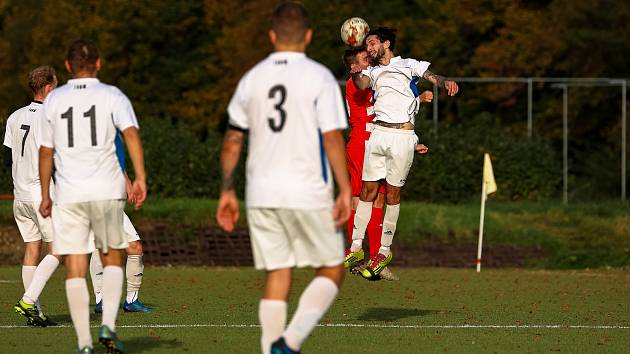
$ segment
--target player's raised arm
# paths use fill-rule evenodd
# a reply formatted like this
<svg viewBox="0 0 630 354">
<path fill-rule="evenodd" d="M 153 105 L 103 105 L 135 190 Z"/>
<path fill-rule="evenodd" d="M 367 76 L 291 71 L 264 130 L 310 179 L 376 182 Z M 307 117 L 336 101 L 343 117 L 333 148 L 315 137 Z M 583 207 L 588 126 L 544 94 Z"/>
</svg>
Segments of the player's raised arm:
<svg viewBox="0 0 630 354">
<path fill-rule="evenodd" d="M 220 156 L 222 176 L 220 197 L 216 215 L 216 219 L 219 226 L 225 231 L 232 232 L 240 216 L 238 198 L 237 200 L 234 184 L 234 172 L 239 161 L 244 138 L 244 132 L 233 128 L 228 128 L 225 135 Z"/>
<path fill-rule="evenodd" d="M 424 79 L 441 88 L 445 88 L 449 96 L 453 96 L 457 93 L 459 89 L 457 83 L 452 80 L 447 80 L 442 76 L 434 73 L 428 70 L 426 70 L 423 75 Z"/>
<path fill-rule="evenodd" d="M 144 156 L 140 138 L 137 127 L 130 127 L 123 130 L 123 135 L 134 169 L 135 178 L 132 184 L 132 192 L 133 196 L 132 199 L 136 209 L 141 207 L 145 200 L 147 195 L 146 180 L 146 176 L 144 166 Z"/>
<path fill-rule="evenodd" d="M 369 87 L 370 87 L 370 80 L 368 76 L 363 74 L 358 67 L 357 65 L 355 69 L 354 63 L 352 69 L 350 73 L 352 77 L 352 79 L 355 85 L 359 90 L 363 90 Z"/>
</svg>

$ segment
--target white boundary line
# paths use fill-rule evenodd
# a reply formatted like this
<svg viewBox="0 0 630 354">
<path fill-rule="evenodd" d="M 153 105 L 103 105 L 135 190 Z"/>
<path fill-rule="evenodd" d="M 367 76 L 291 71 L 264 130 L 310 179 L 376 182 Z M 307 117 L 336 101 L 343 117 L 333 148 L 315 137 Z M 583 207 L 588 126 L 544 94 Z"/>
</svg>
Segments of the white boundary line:
<svg viewBox="0 0 630 354">
<path fill-rule="evenodd" d="M 338 323 L 336 324 L 321 324 L 317 327 L 335 327 L 358 328 L 408 329 L 616 329 L 629 330 L 630 326 L 610 325 L 561 325 L 557 324 L 541 325 L 445 325 L 393 325 Z M 117 328 L 258 328 L 261 326 L 256 324 L 149 324 L 141 325 L 117 325 Z M 0 325 L 0 329 L 29 328 L 33 326 L 19 325 Z M 71 325 L 57 325 L 49 328 L 71 328 Z M 90 326 L 93 328 L 97 328 L 101 326 Z"/>
</svg>

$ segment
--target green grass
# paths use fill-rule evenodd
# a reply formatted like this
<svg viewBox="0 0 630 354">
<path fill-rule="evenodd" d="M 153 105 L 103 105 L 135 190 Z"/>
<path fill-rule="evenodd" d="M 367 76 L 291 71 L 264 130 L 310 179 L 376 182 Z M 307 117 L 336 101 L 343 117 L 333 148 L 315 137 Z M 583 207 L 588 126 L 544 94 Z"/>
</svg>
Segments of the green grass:
<svg viewBox="0 0 630 354">
<path fill-rule="evenodd" d="M 574 203 L 566 206 L 558 202 L 547 201 L 537 202 L 501 202 L 491 199 L 487 203 L 484 240 L 484 245 L 490 247 L 494 245 L 510 245 L 541 248 L 544 252 L 545 258 L 531 262 L 531 266 L 545 268 L 626 267 L 630 265 L 630 203 L 613 202 L 583 203 Z M 421 241 L 428 238 L 450 242 L 463 242 L 476 243 L 479 224 L 479 202 L 460 204 L 437 204 L 403 201 L 397 229 L 396 241 Z M 135 224 L 161 222 L 182 225 L 215 225 L 216 200 L 179 198 L 181 199 L 148 199 L 142 209 L 135 211 L 129 207 L 127 211 Z M 10 201 L 0 201 L 0 222 L 14 224 Z M 245 213 L 242 209 L 240 227 L 246 227 Z"/>
<path fill-rule="evenodd" d="M 427 328 L 433 325 L 493 325 L 630 326 L 630 272 L 622 270 L 566 271 L 486 270 L 479 274 L 471 270 L 437 269 L 394 269 L 402 280 L 398 282 L 368 282 L 354 276 L 348 277 L 334 306 L 324 318 L 322 323 L 363 325 L 373 327 L 318 327 L 303 347 L 303 353 L 331 353 L 354 352 L 360 347 L 364 353 L 411 353 L 428 352 L 477 353 L 542 352 L 557 351 L 570 353 L 607 352 L 625 352 L 630 345 L 630 328 L 599 329 L 589 328 Z M 256 325 L 258 302 L 262 287 L 262 273 L 246 268 L 181 268 L 147 267 L 141 298 L 156 309 L 153 314 L 131 314 L 119 312 L 118 326 L 174 324 L 183 325 Z M 118 331 L 131 353 L 253 353 L 258 351 L 259 329 L 254 327 L 128 328 L 121 327 Z M 72 352 L 76 344 L 73 328 L 0 328 L 0 353 Z M 0 267 L 0 288 L 1 300 L 0 326 L 23 325 L 25 320 L 10 310 L 21 294 L 20 267 Z M 41 299 L 46 311 L 63 325 L 70 325 L 60 269 L 50 281 Z M 294 311 L 298 295 L 311 277 L 310 271 L 297 271 L 289 309 Z M 390 326 L 421 326 L 417 328 L 394 328 Z M 92 315 L 92 325 L 97 326 L 100 322 Z M 95 337 L 97 329 L 91 330 Z"/>
</svg>

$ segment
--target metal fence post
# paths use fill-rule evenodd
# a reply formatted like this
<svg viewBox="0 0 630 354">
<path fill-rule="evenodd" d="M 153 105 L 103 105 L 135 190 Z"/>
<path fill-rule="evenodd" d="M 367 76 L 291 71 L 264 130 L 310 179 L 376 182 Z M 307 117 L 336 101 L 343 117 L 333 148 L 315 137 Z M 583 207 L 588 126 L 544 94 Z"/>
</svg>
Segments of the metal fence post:
<svg viewBox="0 0 630 354">
<path fill-rule="evenodd" d="M 434 136 L 437 141 L 438 133 L 438 93 L 439 93 L 437 84 L 436 86 L 435 84 L 433 87 L 433 120 Z"/>
<path fill-rule="evenodd" d="M 568 202 L 568 86 L 565 84 L 561 86 L 563 90 L 563 203 L 566 205 Z"/>
<path fill-rule="evenodd" d="M 626 199 L 626 170 L 627 158 L 626 154 L 627 132 L 626 107 L 627 99 L 627 81 L 623 79 L 622 84 L 622 123 L 621 156 L 621 199 L 624 203 Z"/>
<path fill-rule="evenodd" d="M 532 138 L 533 122 L 533 81 L 532 77 L 527 79 L 528 91 L 528 103 L 527 120 L 527 124 L 528 138 Z"/>
</svg>

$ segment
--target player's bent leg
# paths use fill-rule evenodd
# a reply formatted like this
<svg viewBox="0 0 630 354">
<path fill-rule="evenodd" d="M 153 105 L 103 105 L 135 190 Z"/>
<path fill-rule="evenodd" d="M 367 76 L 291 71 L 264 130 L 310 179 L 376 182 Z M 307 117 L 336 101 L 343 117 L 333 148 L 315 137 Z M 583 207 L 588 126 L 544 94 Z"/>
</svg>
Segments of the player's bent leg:
<svg viewBox="0 0 630 354">
<path fill-rule="evenodd" d="M 57 323 L 44 314 L 38 300 L 47 282 L 58 267 L 63 258 L 60 256 L 56 256 L 52 254 L 52 243 L 46 242 L 48 250 L 48 254 L 41 261 L 34 272 L 32 280 L 28 288 L 22 298 L 22 302 L 29 305 L 33 305 L 34 304 L 38 311 L 40 319 L 48 326 L 55 326 Z M 30 320 L 29 324 L 37 325 L 37 322 Z"/>
<path fill-rule="evenodd" d="M 377 197 L 373 205 L 371 218 L 368 224 L 367 229 L 367 233 L 369 244 L 369 251 L 371 260 L 375 259 L 377 254 L 380 247 L 382 230 L 383 216 L 383 209 L 385 202 L 385 194 L 379 190 Z"/>
<path fill-rule="evenodd" d="M 393 257 L 390 249 L 396 229 L 400 208 L 400 193 L 401 187 L 391 185 L 388 183 L 386 188 L 387 188 L 386 200 L 387 204 L 383 220 L 383 229 L 381 239 L 381 244 L 376 259 L 364 270 L 362 274 L 367 280 L 378 276 L 381 272 L 391 261 Z"/>
<path fill-rule="evenodd" d="M 65 286 L 69 309 L 73 324 L 78 340 L 78 348 L 92 348 L 92 339 L 89 324 L 89 294 L 85 277 L 86 277 L 88 262 L 87 255 L 67 255 L 65 259 L 66 269 L 67 272 Z"/>
<path fill-rule="evenodd" d="M 375 200 L 378 193 L 379 181 L 364 181 L 363 184 L 360 199 L 358 203 L 356 213 L 354 219 L 354 228 L 352 236 L 352 243 L 343 265 L 347 268 L 364 259 L 364 253 L 362 249 L 363 239 L 364 239 L 367 226 L 371 217 L 373 201 Z"/>
<path fill-rule="evenodd" d="M 259 319 L 261 327 L 261 348 L 263 354 L 269 354 L 272 343 L 281 337 L 286 325 L 287 311 L 287 303 L 291 282 L 291 268 L 277 269 L 279 270 L 268 271 L 266 275 L 266 284 L 263 296 L 259 304 Z"/>
<path fill-rule="evenodd" d="M 297 310 L 282 337 L 273 344 L 271 353 L 285 353 L 284 347 L 294 352 L 299 351 L 303 343 L 332 304 L 344 279 L 344 267 L 341 265 L 330 267 L 324 267 L 317 269 L 316 276 L 305 289 L 300 298 Z"/>
<path fill-rule="evenodd" d="M 139 312 L 146 313 L 151 312 L 151 308 L 144 305 L 139 298 L 139 293 L 142 283 L 144 268 L 142 257 L 143 255 L 143 249 L 140 240 L 130 241 L 127 250 L 127 260 L 125 269 L 127 284 L 127 293 L 125 301 L 123 304 L 123 310 L 127 312 Z"/>
</svg>

